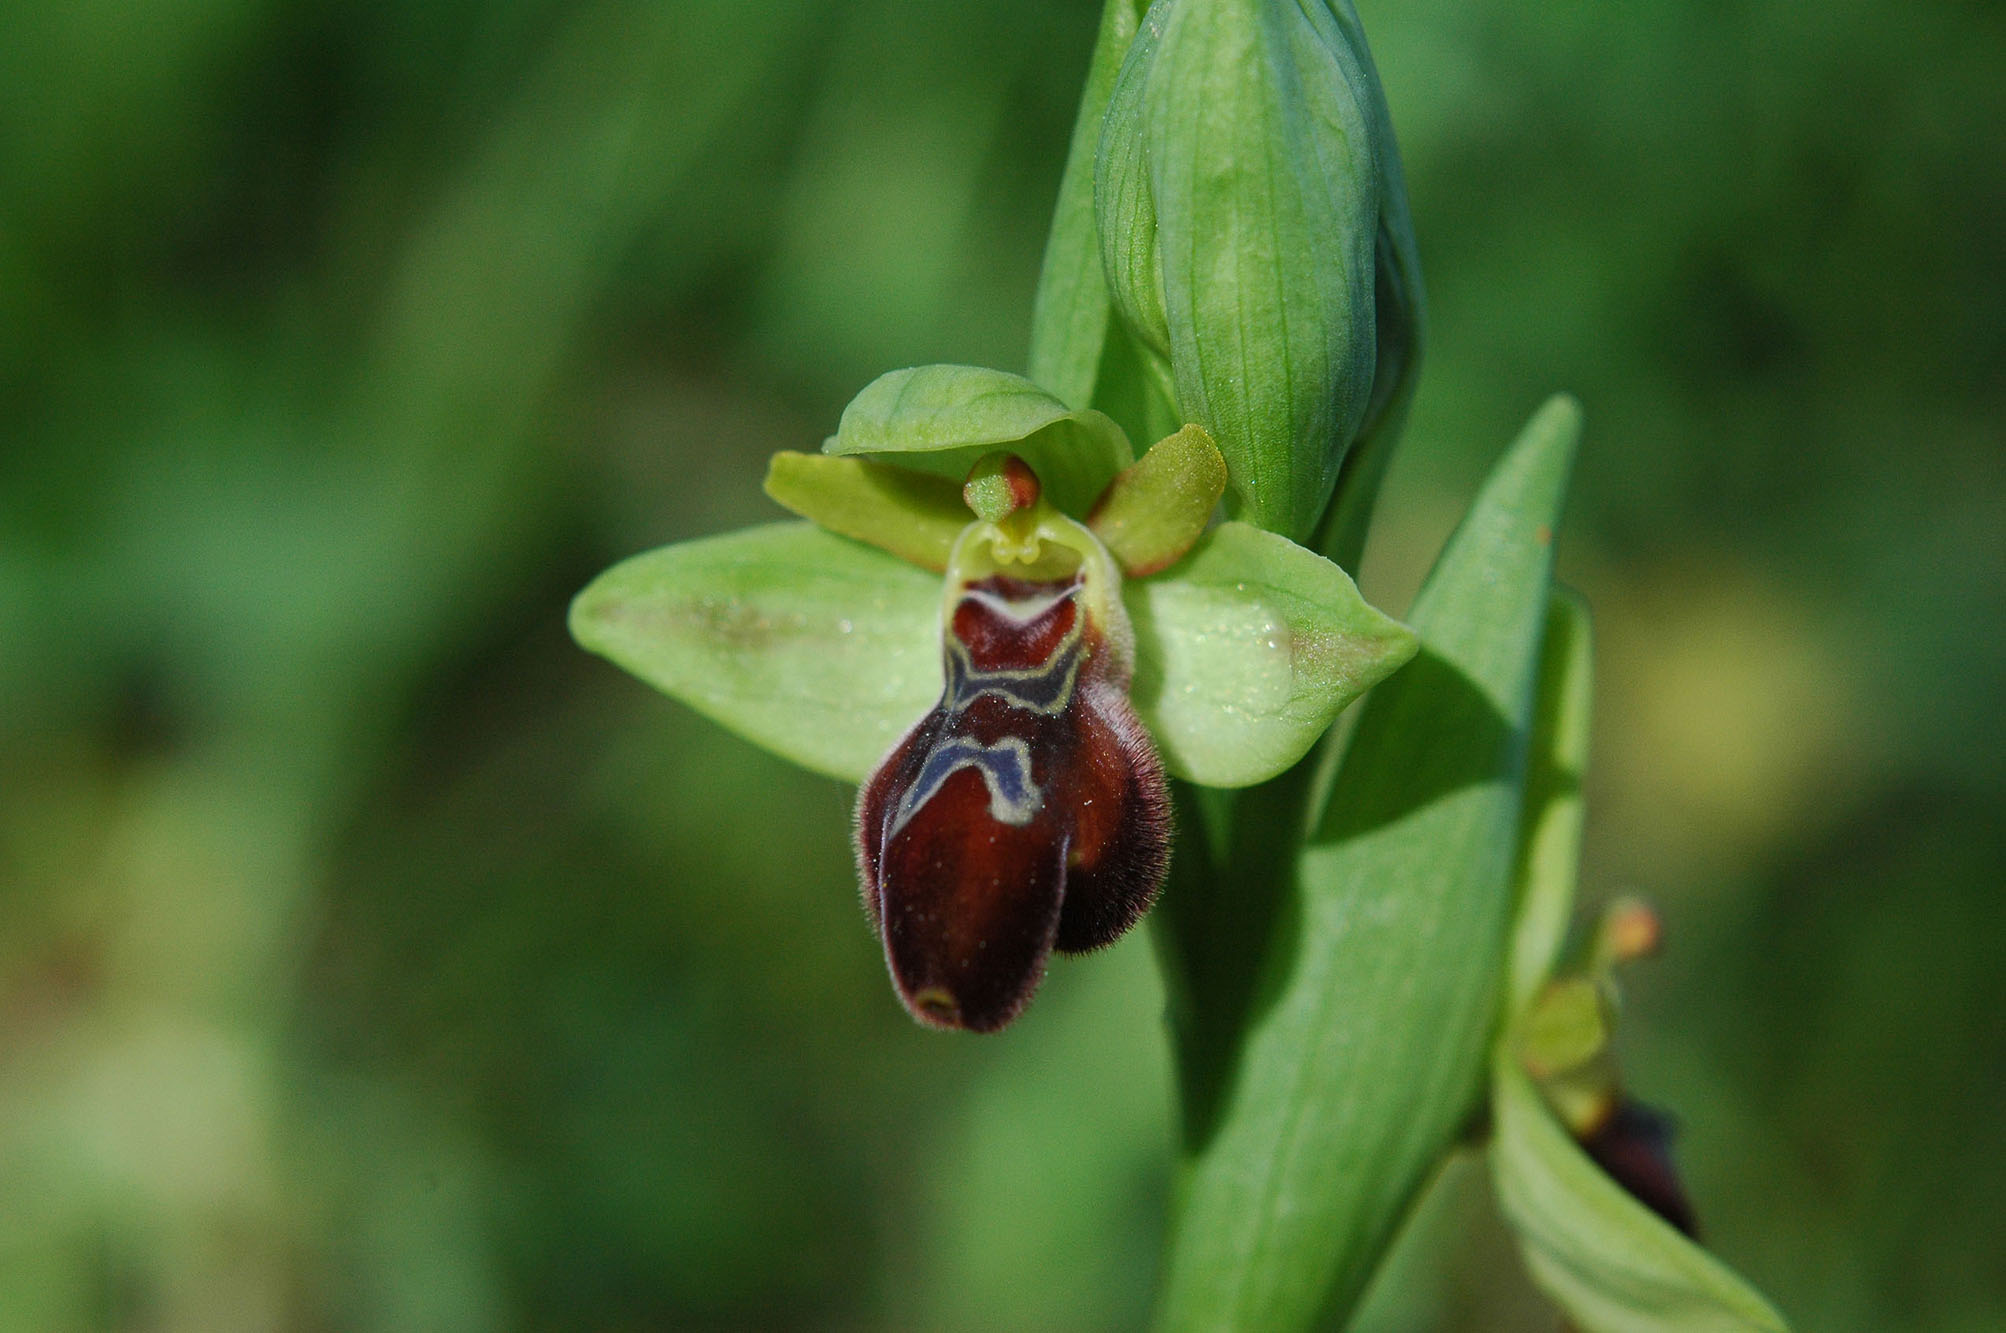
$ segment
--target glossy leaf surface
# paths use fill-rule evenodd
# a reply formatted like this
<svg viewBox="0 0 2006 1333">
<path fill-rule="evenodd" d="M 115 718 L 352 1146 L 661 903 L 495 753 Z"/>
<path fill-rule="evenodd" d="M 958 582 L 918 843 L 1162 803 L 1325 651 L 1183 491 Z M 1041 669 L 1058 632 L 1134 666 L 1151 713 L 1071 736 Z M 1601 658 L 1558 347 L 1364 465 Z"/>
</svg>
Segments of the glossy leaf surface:
<svg viewBox="0 0 2006 1333">
<path fill-rule="evenodd" d="M 1739 1276 L 1632 1197 L 1604 1173 L 1561 1128 L 1526 1075 L 1502 1052 L 1494 1072 L 1492 1172 L 1501 1206 L 1516 1232 L 1534 1280 L 1588 1333 L 1730 1333 L 1788 1328 L 1781 1316 Z"/>
<path fill-rule="evenodd" d="M 1582 785 L 1587 763 L 1592 713 L 1592 628 L 1585 605 L 1573 592 L 1557 587 L 1552 600 L 1542 656 L 1539 696 L 1528 771 L 1521 853 L 1521 872 L 1508 973 L 1508 1010 L 1520 1014 L 1540 993 L 1562 951 L 1574 905 L 1584 808 Z"/>
<path fill-rule="evenodd" d="M 1167 1329 L 1302 1328 L 1353 1305 L 1392 1231 L 1477 1102 L 1501 990 L 1514 852 L 1535 671 L 1548 600 L 1552 535 L 1578 435 L 1578 410 L 1564 398 L 1542 408 L 1497 466 L 1435 566 L 1410 616 L 1424 644 L 1418 658 L 1369 698 L 1327 798 L 1312 794 L 1313 827 L 1269 940 L 1238 1044 L 1222 1050 L 1186 1045 L 1187 1088 L 1196 1085 L 1185 1176 L 1159 1321 Z M 1209 977 L 1202 933 L 1175 940 L 1187 977 Z"/>
</svg>

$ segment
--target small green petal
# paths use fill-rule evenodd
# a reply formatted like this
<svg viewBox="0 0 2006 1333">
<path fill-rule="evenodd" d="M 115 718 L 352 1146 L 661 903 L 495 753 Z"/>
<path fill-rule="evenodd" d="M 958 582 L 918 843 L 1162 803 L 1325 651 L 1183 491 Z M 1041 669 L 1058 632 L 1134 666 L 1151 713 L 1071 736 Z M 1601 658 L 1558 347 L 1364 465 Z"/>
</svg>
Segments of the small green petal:
<svg viewBox="0 0 2006 1333">
<path fill-rule="evenodd" d="M 1788 1327 L 1778 1312 L 1737 1274 L 1642 1205 L 1605 1174 L 1563 1130 L 1508 1050 L 1500 1050 L 1493 1067 L 1494 1140 L 1490 1154 L 1495 1189 L 1536 1281 L 1587 1333 L 1693 1333 L 1700 1330 L 1783 1330 Z"/>
<path fill-rule="evenodd" d="M 773 456 L 764 485 L 767 495 L 780 505 L 830 531 L 871 544 L 912 563 L 937 572 L 944 569 L 955 539 L 972 518 L 958 487 L 944 478 L 867 460 L 783 451 Z"/>
<path fill-rule="evenodd" d="M 983 456 L 1002 447 L 1022 458 L 1037 474 L 1046 497 L 1067 513 L 1082 515 L 1114 475 L 1134 460 L 1125 432 L 1110 418 L 1096 410 L 1071 411 L 1062 401 L 1021 376 L 979 367 L 936 365 L 889 372 L 869 385 L 845 408 L 837 434 L 823 445 L 824 454 L 871 455 L 960 482 Z"/>
<path fill-rule="evenodd" d="M 1191 423 L 1154 445 L 1140 460 L 1117 475 L 1094 507 L 1087 523 L 1130 574 L 1147 576 L 1173 565 L 1203 533 L 1228 483 L 1226 462 L 1204 428 Z"/>
<path fill-rule="evenodd" d="M 573 601 L 570 624 L 576 641 L 764 748 L 828 776 L 859 783 L 904 732 L 926 712 L 941 691 L 939 578 L 889 555 L 803 523 L 781 523 L 666 547 L 628 559 L 601 575 Z"/>
<path fill-rule="evenodd" d="M 1227 522 L 1202 539 L 1173 573 L 1155 579 L 1127 581 L 1124 592 L 1136 635 L 1137 663 L 1131 696 L 1172 774 L 1206 786 L 1240 787 L 1271 779 L 1302 756 L 1347 704 L 1405 663 L 1418 647 L 1414 633 L 1367 603 L 1341 568 L 1278 536 L 1238 522 Z"/>
</svg>

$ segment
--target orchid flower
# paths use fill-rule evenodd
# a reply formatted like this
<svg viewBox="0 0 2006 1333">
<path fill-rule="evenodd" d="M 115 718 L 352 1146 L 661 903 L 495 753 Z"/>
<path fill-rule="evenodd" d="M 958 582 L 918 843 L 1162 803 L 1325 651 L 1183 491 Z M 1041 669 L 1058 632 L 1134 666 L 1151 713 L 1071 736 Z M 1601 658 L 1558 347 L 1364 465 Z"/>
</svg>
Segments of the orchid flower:
<svg viewBox="0 0 2006 1333">
<path fill-rule="evenodd" d="M 1203 428 L 1186 425 L 1137 458 L 1124 431 L 1102 412 L 1072 409 L 1020 376 L 971 367 L 933 366 L 888 373 L 858 395 L 819 454 L 781 453 L 771 462 L 767 493 L 808 522 L 778 523 L 662 548 L 617 564 L 577 597 L 570 622 L 578 641 L 759 745 L 818 772 L 858 783 L 857 848 L 864 904 L 905 1007 L 925 1025 L 991 1032 L 1015 1018 L 1040 982 L 1051 952 L 1081 953 L 1113 942 L 1150 908 L 1164 879 L 1171 844 L 1166 776 L 1222 788 L 1265 782 L 1299 760 L 1344 706 L 1413 656 L 1414 634 L 1365 602 L 1343 569 L 1282 536 L 1237 521 L 1212 522 L 1227 481 L 1226 463 Z"/>
</svg>

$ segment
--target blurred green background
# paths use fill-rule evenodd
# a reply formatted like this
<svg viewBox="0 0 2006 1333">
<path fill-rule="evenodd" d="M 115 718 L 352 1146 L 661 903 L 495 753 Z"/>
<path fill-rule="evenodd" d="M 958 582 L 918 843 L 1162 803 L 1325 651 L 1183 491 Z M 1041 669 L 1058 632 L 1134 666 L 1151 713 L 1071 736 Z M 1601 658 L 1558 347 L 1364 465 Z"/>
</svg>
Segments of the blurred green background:
<svg viewBox="0 0 2006 1333">
<path fill-rule="evenodd" d="M 938 360 L 1021 367 L 1038 258 L 1096 15 L 1087 0 L 640 3 L 88 0 L 6 8 L 0 63 L 0 1329 L 1125 1329 L 1141 1321 L 1156 1268 L 1173 1115 L 1146 931 L 1093 961 L 1061 963 L 1028 1017 L 997 1040 L 922 1033 L 897 1008 L 854 895 L 844 787 L 788 770 L 571 646 L 566 598 L 616 557 L 775 515 L 757 488 L 769 452 L 815 446 L 852 392 L 885 368 Z M 1561 561 L 1599 616 L 1598 727 L 1584 898 L 1645 893 L 1668 917 L 1668 954 L 1633 971 L 1623 1043 L 1634 1089 L 1674 1111 L 1707 1238 L 1808 1329 L 1996 1329 L 2006 1324 L 2006 776 L 2000 707 L 2006 672 L 2006 13 L 1995 4 L 1362 2 L 1403 141 L 1433 308 L 1431 359 L 1363 577 L 1399 609 L 1489 460 L 1550 388 L 1575 389 L 1591 423 Z M 1553 1329 L 1467 1164 L 1445 1174 L 1360 1323 L 1374 1329 Z"/>
</svg>

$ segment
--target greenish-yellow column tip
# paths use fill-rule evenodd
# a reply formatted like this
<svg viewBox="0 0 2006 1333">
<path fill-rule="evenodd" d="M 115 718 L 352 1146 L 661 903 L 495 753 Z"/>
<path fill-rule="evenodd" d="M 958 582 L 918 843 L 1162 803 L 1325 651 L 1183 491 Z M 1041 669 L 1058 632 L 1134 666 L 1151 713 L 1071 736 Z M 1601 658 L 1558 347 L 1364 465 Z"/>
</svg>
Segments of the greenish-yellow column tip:
<svg viewBox="0 0 2006 1333">
<path fill-rule="evenodd" d="M 983 456 L 970 471 L 963 487 L 963 500 L 978 518 L 991 523 L 998 523 L 1012 514 L 1031 507 L 1039 500 L 1040 486 L 1037 476 L 1023 460 L 1008 452 L 1000 451 Z"/>
</svg>

